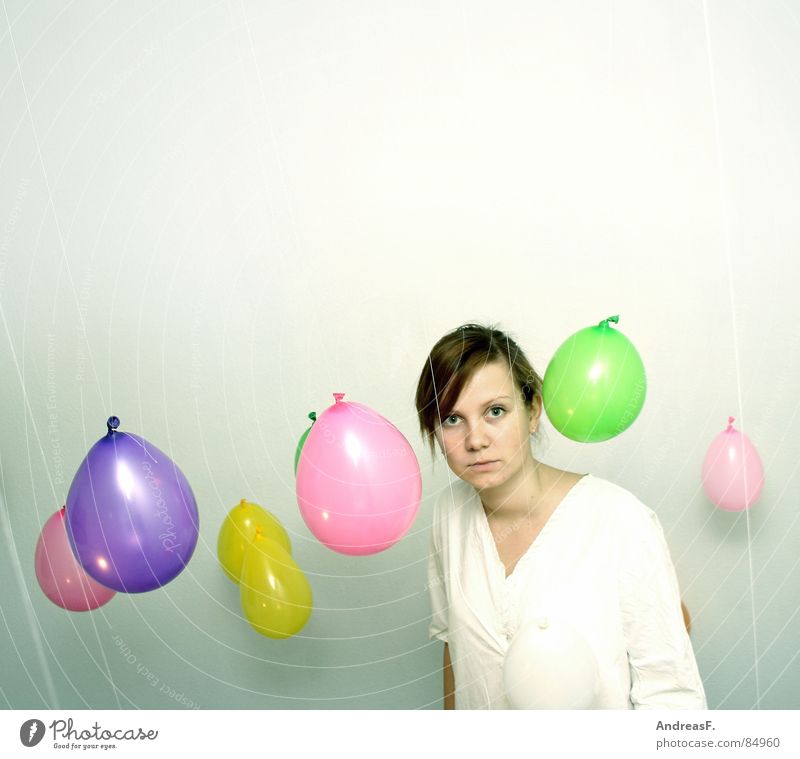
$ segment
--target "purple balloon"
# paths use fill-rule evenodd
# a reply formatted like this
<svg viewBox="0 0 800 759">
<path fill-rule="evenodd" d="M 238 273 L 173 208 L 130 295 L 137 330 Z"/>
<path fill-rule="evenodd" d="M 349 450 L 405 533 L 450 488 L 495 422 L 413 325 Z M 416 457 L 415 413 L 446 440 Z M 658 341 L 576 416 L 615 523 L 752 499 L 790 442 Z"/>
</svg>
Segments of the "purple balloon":
<svg viewBox="0 0 800 759">
<path fill-rule="evenodd" d="M 167 584 L 183 570 L 193 554 L 198 538 L 199 519 L 196 502 L 188 481 L 174 462 L 164 453 L 141 437 L 116 430 L 120 420 L 112 416 L 108 421 L 108 433 L 90 449 L 72 481 L 66 502 L 66 528 L 73 551 L 86 573 L 105 586 L 127 593 L 146 592 Z"/>
</svg>

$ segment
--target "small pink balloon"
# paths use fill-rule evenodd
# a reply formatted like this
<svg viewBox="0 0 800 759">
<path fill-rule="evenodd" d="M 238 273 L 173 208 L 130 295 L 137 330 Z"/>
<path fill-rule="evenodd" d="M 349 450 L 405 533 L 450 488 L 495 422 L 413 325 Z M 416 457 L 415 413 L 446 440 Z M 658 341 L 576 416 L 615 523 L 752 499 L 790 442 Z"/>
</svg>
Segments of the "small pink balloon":
<svg viewBox="0 0 800 759">
<path fill-rule="evenodd" d="M 47 597 L 55 604 L 70 611 L 88 611 L 102 606 L 114 597 L 115 591 L 102 585 L 86 574 L 74 556 L 67 535 L 65 521 L 65 509 L 63 508 L 51 516 L 44 525 L 37 542 L 35 552 L 35 573 L 40 586 Z"/>
<path fill-rule="evenodd" d="M 361 404 L 343 401 L 344 393 L 335 393 L 336 402 L 318 417 L 307 438 L 299 462 L 296 483 L 297 498 L 302 517 L 313 534 L 325 545 L 335 551 L 351 555 L 373 554 L 389 548 L 405 534 L 416 517 L 421 495 L 421 479 L 418 461 L 408 441 L 393 424 L 373 410 Z"/>
<path fill-rule="evenodd" d="M 702 479 L 703 487 L 709 499 L 719 508 L 729 511 L 742 511 L 753 505 L 760 495 L 764 481 L 763 464 L 757 451 L 747 436 L 733 427 L 734 417 L 728 417 L 728 427 L 713 439 L 706 454 L 702 468 Z"/>
</svg>

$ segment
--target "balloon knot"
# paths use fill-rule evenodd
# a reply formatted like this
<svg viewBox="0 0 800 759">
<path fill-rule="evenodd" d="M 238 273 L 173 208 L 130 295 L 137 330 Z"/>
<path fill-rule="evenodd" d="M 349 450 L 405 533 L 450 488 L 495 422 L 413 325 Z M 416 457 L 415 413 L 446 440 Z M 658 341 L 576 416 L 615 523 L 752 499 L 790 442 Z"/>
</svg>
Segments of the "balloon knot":
<svg viewBox="0 0 800 759">
<path fill-rule="evenodd" d="M 345 393 L 333 393 L 334 398 L 336 403 L 340 403 L 343 400 Z"/>
<path fill-rule="evenodd" d="M 315 422 L 317 418 L 316 412 L 313 411 L 308 414 L 308 418 L 313 422 Z"/>
<path fill-rule="evenodd" d="M 728 426 L 726 431 L 729 431 L 733 429 L 733 423 L 735 420 L 735 418 L 729 415 L 728 420 Z"/>
<path fill-rule="evenodd" d="M 120 420 L 117 416 L 112 416 L 108 418 L 107 423 L 108 434 L 110 434 L 118 428 L 120 424 Z"/>
<path fill-rule="evenodd" d="M 617 325 L 619 321 L 619 315 L 615 315 L 601 321 L 598 326 L 608 326 L 608 322 L 612 322 Z"/>
</svg>

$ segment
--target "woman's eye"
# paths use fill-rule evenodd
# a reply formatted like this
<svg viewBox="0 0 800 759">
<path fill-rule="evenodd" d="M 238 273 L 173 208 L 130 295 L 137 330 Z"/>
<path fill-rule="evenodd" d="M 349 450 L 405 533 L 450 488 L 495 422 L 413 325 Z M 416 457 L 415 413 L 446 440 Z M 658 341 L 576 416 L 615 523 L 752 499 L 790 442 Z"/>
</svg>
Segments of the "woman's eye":
<svg viewBox="0 0 800 759">
<path fill-rule="evenodd" d="M 497 418 L 501 416 L 505 413 L 505 408 L 497 406 L 490 409 L 489 413 L 491 417 Z"/>
<path fill-rule="evenodd" d="M 447 417 L 446 417 L 443 423 L 447 426 L 452 426 L 458 423 L 459 417 L 456 415 L 451 415 Z"/>
</svg>

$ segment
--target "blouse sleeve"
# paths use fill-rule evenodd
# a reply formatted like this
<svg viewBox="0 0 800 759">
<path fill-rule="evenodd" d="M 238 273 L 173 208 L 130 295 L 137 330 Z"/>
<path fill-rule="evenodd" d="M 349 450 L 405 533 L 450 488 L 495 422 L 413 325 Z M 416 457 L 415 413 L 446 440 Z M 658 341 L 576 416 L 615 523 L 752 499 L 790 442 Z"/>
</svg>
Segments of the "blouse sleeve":
<svg viewBox="0 0 800 759">
<path fill-rule="evenodd" d="M 432 614 L 431 623 L 429 629 L 429 637 L 438 639 L 447 642 L 448 638 L 448 598 L 444 575 L 442 551 L 437 534 L 439 524 L 438 509 L 434 507 L 434 520 L 430 536 L 429 553 L 427 570 L 428 588 L 431 600 Z"/>
<path fill-rule="evenodd" d="M 631 676 L 631 699 L 634 709 L 662 708 L 681 709 L 707 709 L 707 703 L 692 647 L 683 620 L 678 582 L 661 525 L 655 513 L 641 504 L 636 513 L 631 515 L 621 553 L 620 598 L 623 625 Z"/>
</svg>

